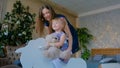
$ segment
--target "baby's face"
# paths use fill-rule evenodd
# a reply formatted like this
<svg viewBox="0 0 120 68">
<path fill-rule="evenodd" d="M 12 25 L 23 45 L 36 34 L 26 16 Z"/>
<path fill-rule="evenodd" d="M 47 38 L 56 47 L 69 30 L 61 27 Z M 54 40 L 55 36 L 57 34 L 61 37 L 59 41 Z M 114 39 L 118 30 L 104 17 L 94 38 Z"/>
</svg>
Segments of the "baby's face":
<svg viewBox="0 0 120 68">
<path fill-rule="evenodd" d="M 62 25 L 63 27 L 62 22 L 63 21 L 58 20 L 54 20 L 52 23 L 52 26 L 53 30 L 57 31 L 62 29 Z"/>
</svg>

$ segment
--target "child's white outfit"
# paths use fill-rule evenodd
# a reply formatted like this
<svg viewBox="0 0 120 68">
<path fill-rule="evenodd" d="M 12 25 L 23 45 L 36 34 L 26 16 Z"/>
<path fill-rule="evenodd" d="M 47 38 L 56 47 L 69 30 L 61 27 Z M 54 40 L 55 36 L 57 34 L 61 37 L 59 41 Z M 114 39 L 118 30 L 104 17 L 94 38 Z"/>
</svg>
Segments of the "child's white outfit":
<svg viewBox="0 0 120 68">
<path fill-rule="evenodd" d="M 57 59 L 52 60 L 52 62 L 55 68 L 61 68 L 66 64 L 68 63 L 64 62 L 64 59 L 60 58 L 55 58 Z M 62 47 L 60 47 L 61 52 L 62 51 L 64 51 L 68 48 L 68 44 L 67 39 L 66 39 Z M 53 33 L 53 35 L 57 37 L 58 40 L 60 40 L 61 35 L 66 33 L 62 32 L 58 32 L 60 33 Z"/>
<path fill-rule="evenodd" d="M 52 61 L 54 68 L 63 68 L 64 65 L 65 67 L 66 63 L 65 63 L 58 58 L 53 60 Z"/>
<path fill-rule="evenodd" d="M 64 34 L 66 34 L 64 32 L 60 32 L 58 33 L 55 32 L 51 34 L 56 37 L 58 41 L 60 41 L 60 37 Z M 68 45 L 67 38 L 66 38 L 62 47 L 60 47 L 60 50 L 63 51 L 67 49 L 68 47 Z"/>
</svg>

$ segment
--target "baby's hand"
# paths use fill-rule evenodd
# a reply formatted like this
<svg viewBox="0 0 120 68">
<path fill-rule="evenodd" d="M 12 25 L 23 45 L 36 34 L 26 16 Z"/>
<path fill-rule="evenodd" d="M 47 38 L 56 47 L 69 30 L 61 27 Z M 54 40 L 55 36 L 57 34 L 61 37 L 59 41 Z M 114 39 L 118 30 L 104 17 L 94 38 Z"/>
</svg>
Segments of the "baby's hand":
<svg viewBox="0 0 120 68">
<path fill-rule="evenodd" d="M 48 44 L 44 46 L 44 50 L 46 50 L 51 46 Z"/>
<path fill-rule="evenodd" d="M 63 51 L 60 55 L 60 58 L 65 59 L 69 59 L 71 56 L 71 51 L 67 50 Z"/>
</svg>

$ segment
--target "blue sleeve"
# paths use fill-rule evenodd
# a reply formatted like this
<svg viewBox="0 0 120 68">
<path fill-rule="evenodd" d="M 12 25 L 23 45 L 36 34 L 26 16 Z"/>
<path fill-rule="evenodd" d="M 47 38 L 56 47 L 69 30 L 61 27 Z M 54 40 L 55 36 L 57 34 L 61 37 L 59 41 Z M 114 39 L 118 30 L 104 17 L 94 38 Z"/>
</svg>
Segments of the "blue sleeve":
<svg viewBox="0 0 120 68">
<path fill-rule="evenodd" d="M 47 26 L 48 28 L 49 24 L 48 22 L 44 22 L 44 26 Z"/>
</svg>

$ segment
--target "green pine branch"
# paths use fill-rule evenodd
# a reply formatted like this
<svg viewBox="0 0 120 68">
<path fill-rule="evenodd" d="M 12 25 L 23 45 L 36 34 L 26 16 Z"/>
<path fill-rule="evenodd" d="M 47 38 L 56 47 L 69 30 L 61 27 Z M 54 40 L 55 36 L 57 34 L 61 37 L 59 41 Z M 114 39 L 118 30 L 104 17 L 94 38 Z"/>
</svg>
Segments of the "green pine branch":
<svg viewBox="0 0 120 68">
<path fill-rule="evenodd" d="M 5 45 L 10 45 L 14 46 L 23 44 L 32 39 L 32 32 L 33 26 L 31 29 L 31 27 L 34 23 L 35 14 L 31 14 L 29 11 L 29 7 L 28 6 L 26 7 L 23 6 L 21 2 L 22 1 L 17 0 L 19 1 L 15 1 L 17 2 L 13 4 L 13 8 L 11 12 L 7 12 L 5 16 L 4 21 L 2 23 L 2 27 L 0 31 L 0 39 L 1 37 L 0 42 L 0 44 Z"/>
</svg>

